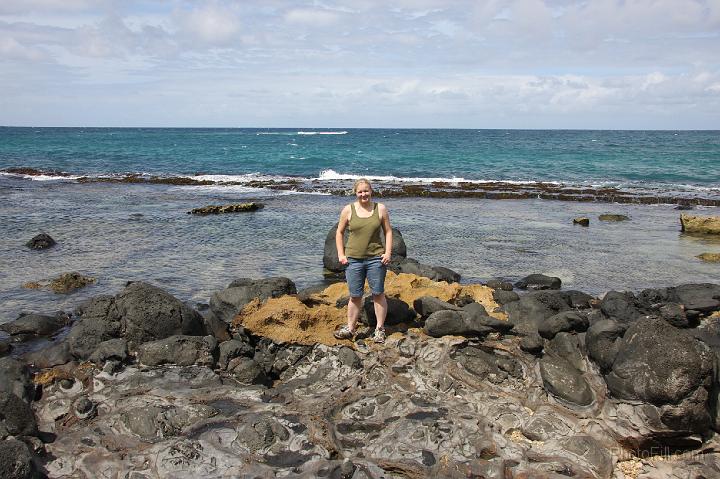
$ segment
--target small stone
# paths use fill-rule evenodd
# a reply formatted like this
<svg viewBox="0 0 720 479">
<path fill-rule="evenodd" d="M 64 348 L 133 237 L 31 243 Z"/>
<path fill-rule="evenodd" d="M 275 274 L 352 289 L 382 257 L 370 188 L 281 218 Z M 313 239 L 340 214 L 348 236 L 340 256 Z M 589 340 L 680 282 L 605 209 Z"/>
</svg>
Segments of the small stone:
<svg viewBox="0 0 720 479">
<path fill-rule="evenodd" d="M 49 235 L 45 233 L 41 233 L 30 240 L 26 243 L 26 246 L 32 249 L 45 249 L 50 247 L 56 244 L 55 240 Z"/>
<path fill-rule="evenodd" d="M 71 379 L 62 379 L 59 383 L 60 387 L 63 389 L 68 390 L 72 388 L 75 382 Z"/>
<path fill-rule="evenodd" d="M 578 217 L 573 219 L 573 224 L 577 224 L 584 227 L 588 227 L 590 223 L 590 222 L 589 218 L 585 217 Z"/>
<path fill-rule="evenodd" d="M 78 414 L 85 414 L 89 412 L 93 409 L 93 403 L 89 399 L 85 397 L 81 397 L 75 404 L 75 409 Z"/>
<path fill-rule="evenodd" d="M 602 214 L 598 216 L 599 221 L 618 222 L 630 220 L 628 216 L 620 214 Z"/>
</svg>

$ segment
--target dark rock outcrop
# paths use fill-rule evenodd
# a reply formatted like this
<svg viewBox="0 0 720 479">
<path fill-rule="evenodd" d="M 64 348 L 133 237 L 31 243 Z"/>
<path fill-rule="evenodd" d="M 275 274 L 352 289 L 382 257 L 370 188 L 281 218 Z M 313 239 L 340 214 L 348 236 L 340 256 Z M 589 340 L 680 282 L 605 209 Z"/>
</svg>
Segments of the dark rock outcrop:
<svg viewBox="0 0 720 479">
<path fill-rule="evenodd" d="M 226 213 L 249 212 L 256 211 L 265 207 L 262 203 L 251 202 L 249 203 L 245 203 L 221 205 L 211 205 L 199 208 L 196 208 L 188 212 L 188 214 L 199 215 L 221 214 Z"/>
<path fill-rule="evenodd" d="M 163 364 L 173 364 L 183 366 L 197 365 L 201 366 L 214 367 L 217 360 L 217 340 L 212 336 L 193 336 L 175 335 L 170 337 L 141 344 L 138 349 L 138 361 L 149 366 L 155 366 Z"/>
<path fill-rule="evenodd" d="M 416 312 L 407 305 L 404 301 L 392 297 L 386 296 L 387 306 L 387 312 L 385 324 L 390 325 L 413 322 L 416 316 Z M 377 323 L 374 306 L 373 296 L 369 295 L 364 298 L 361 314 L 360 322 L 374 327 Z"/>
<path fill-rule="evenodd" d="M 38 432 L 36 421 L 34 414 L 28 403 L 12 392 L 0 391 L 0 438 L 3 439 L 8 436 L 37 436 Z"/>
<path fill-rule="evenodd" d="M 91 284 L 95 283 L 96 279 L 85 276 L 77 272 L 67 272 L 51 280 L 49 286 L 52 291 L 57 294 L 67 294 Z"/>
<path fill-rule="evenodd" d="M 0 476 L 4 479 L 38 479 L 45 476 L 41 473 L 36 465 L 31 452 L 26 444 L 15 439 L 9 439 L 0 441 Z"/>
<path fill-rule="evenodd" d="M 295 285 L 290 279 L 282 277 L 274 277 L 272 278 L 254 280 L 247 278 L 242 278 L 234 281 L 224 290 L 214 293 L 210 300 L 210 307 L 215 316 L 219 319 L 227 323 L 231 322 L 244 306 L 254 299 L 258 299 L 263 301 L 269 298 L 276 298 L 288 294 L 296 294 L 297 290 Z"/>
<path fill-rule="evenodd" d="M 5 392 L 12 393 L 29 403 L 35 396 L 35 387 L 31 380 L 30 372 L 26 364 L 14 358 L 6 357 L 0 359 L 0 391 Z"/>
<path fill-rule="evenodd" d="M 620 214 L 602 214 L 597 217 L 601 221 L 614 222 L 627 221 L 631 219 L 628 216 Z"/>
<path fill-rule="evenodd" d="M 326 236 L 323 255 L 323 265 L 325 269 L 331 273 L 342 273 L 346 267 L 339 262 L 335 239 L 338 223 L 335 223 Z M 393 237 L 393 243 L 391 251 L 391 259 L 396 260 L 407 257 L 407 248 L 401 232 L 397 229 L 392 227 Z M 345 234 L 345 241 L 347 241 L 347 228 Z"/>
<path fill-rule="evenodd" d="M 37 235 L 31 239 L 26 243 L 26 246 L 32 249 L 45 249 L 51 247 L 57 243 L 55 241 L 49 234 L 43 233 Z"/>
<path fill-rule="evenodd" d="M 412 258 L 396 258 L 389 263 L 388 269 L 396 273 L 401 273 L 412 274 L 429 278 L 435 281 L 444 281 L 449 283 L 458 282 L 461 278 L 460 274 L 448 268 L 440 266 L 432 266 L 423 264 Z"/>
</svg>

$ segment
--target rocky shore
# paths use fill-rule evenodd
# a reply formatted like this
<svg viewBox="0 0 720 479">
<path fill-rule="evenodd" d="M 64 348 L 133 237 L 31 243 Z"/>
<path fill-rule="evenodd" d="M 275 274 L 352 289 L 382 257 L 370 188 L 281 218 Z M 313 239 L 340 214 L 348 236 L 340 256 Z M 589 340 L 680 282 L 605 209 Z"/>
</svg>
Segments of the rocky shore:
<svg viewBox="0 0 720 479">
<path fill-rule="evenodd" d="M 24 316 L 2 326 L 12 339 L 0 363 L 0 469 L 3 478 L 56 477 L 300 477 L 655 478 L 717 477 L 720 470 L 719 423 L 720 284 L 692 284 L 636 292 L 608 292 L 600 300 L 578 291 L 563 291 L 558 279 L 534 274 L 514 286 L 498 280 L 486 285 L 463 285 L 413 274 L 389 272 L 387 283 L 390 310 L 387 343 L 377 346 L 362 334 L 353 341 L 337 341 L 331 333 L 345 321 L 347 298 L 343 283 L 299 292 L 289 278 L 239 279 L 211 297 L 208 306 L 188 305 L 153 285 L 135 281 L 114 296 L 95 297 L 70 314 Z M 369 326 L 375 321 L 369 300 L 361 318 Z M 43 348 L 19 354 L 31 342 L 42 342 Z"/>
</svg>

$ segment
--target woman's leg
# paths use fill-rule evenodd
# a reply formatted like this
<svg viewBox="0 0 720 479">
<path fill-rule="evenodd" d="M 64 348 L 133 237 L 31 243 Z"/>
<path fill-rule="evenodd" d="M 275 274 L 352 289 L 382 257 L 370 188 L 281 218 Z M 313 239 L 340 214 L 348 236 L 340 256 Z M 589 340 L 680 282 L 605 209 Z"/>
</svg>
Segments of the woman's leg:
<svg viewBox="0 0 720 479">
<path fill-rule="evenodd" d="M 387 314 L 387 302 L 385 294 L 381 292 L 381 294 L 373 294 L 374 309 L 377 322 L 376 328 L 380 329 L 384 328 L 384 325 Z"/>
<path fill-rule="evenodd" d="M 350 297 L 348 305 L 347 324 L 349 331 L 355 331 L 360 312 L 361 307 L 362 303 L 362 297 Z"/>
</svg>

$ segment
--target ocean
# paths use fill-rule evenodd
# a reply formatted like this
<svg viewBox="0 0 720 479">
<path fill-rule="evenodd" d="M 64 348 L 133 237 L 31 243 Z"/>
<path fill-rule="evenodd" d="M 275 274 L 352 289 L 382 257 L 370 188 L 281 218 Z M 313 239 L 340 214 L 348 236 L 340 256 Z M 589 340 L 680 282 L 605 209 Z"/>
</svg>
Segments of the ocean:
<svg viewBox="0 0 720 479">
<path fill-rule="evenodd" d="M 117 293 L 127 281 L 146 280 L 188 302 L 207 303 L 211 294 L 240 277 L 288 276 L 301 288 L 323 283 L 322 258 L 324 239 L 347 201 L 353 179 L 369 177 L 408 246 L 408 255 L 426 264 L 447 266 L 461 274 L 463 283 L 502 278 L 514 281 L 533 272 L 561 277 L 565 289 L 578 289 L 598 295 L 610 290 L 635 290 L 694 282 L 718 282 L 720 267 L 694 257 L 703 252 L 720 252 L 720 240 L 680 234 L 678 206 L 692 207 L 694 214 L 717 215 L 720 204 L 720 131 L 412 130 L 354 129 L 179 129 L 115 128 L 22 128 L 0 127 L 0 323 L 14 319 L 22 312 L 69 311 L 89 296 Z M 45 288 L 25 289 L 25 282 L 44 281 L 72 270 L 96 278 L 96 283 L 69 295 L 56 295 Z M 266 207 L 256 212 L 206 216 L 187 215 L 193 207 L 249 201 L 261 201 Z M 41 231 L 49 233 L 59 243 L 49 250 L 32 251 L 23 244 Z M 631 220 L 612 224 L 597 220 L 600 213 L 626 214 Z M 591 218 L 588 229 L 571 224 L 577 215 Z"/>
</svg>

